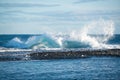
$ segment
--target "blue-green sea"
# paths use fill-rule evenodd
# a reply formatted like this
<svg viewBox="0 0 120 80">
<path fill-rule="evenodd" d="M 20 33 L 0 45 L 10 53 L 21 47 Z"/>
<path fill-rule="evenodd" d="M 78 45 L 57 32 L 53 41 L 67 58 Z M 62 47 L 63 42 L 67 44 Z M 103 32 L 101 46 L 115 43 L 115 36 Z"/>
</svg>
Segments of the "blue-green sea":
<svg viewBox="0 0 120 80">
<path fill-rule="evenodd" d="M 120 57 L 92 57 L 90 58 L 72 59 L 68 59 L 50 60 L 40 60 L 22 61 L 5 61 L 0 62 L 0 80 L 120 80 Z"/>
</svg>

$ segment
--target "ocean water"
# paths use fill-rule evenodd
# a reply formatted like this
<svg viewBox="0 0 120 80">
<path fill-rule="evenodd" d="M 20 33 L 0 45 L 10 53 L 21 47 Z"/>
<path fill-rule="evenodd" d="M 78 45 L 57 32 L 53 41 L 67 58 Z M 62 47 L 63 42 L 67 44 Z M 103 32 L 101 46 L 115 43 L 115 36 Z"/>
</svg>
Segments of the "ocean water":
<svg viewBox="0 0 120 80">
<path fill-rule="evenodd" d="M 83 41 L 78 39 L 77 40 L 74 38 L 73 38 L 69 35 L 51 35 L 47 34 L 33 35 L 11 35 L 7 34 L 9 35 L 0 35 L 0 48 L 1 50 L 6 48 L 9 49 L 13 48 L 14 49 L 33 49 L 48 48 L 119 48 L 120 46 L 120 35 L 118 34 L 115 35 L 105 41 L 103 40 L 105 36 L 106 39 L 106 36 L 102 35 L 90 35 L 86 38 L 90 37 L 92 40 L 88 42 L 87 40 Z M 93 40 L 95 41 L 93 42 L 97 44 L 91 44 Z M 93 39 L 95 38 L 95 40 Z"/>
<path fill-rule="evenodd" d="M 5 61 L 6 60 L 0 61 L 0 80 L 118 80 L 120 79 L 119 74 L 120 76 L 120 57 L 103 57 L 105 56 L 99 57 L 93 57 L 95 56 L 91 57 L 78 59 L 66 59 L 46 60 L 24 60 L 16 61 L 18 60 L 13 61 L 9 60 Z M 102 35 L 88 35 L 84 37 L 89 38 L 88 42 L 85 38 L 85 42 L 83 38 L 77 39 L 75 37 L 71 37 L 71 35 L 51 35 L 47 34 L 33 35 L 11 35 L 7 34 L 9 35 L 0 35 L 0 56 L 2 53 L 2 57 L 1 55 L 0 58 L 4 58 L 7 53 L 7 57 L 15 57 L 16 55 L 17 54 L 26 54 L 26 50 L 28 54 L 29 53 L 32 53 L 32 51 L 40 50 L 44 51 L 49 50 L 62 50 L 71 49 L 75 50 L 82 49 L 120 49 L 119 47 L 120 45 L 120 35 L 113 35 L 106 40 L 106 36 Z M 91 44 L 94 39 L 94 42 L 98 42 L 95 44 Z M 17 57 L 21 57 L 22 56 L 18 55 Z"/>
<path fill-rule="evenodd" d="M 26 34 L 17 34 L 11 35 L 13 34 L 0 35 L 0 48 L 1 50 L 6 48 L 23 49 L 33 49 L 48 48 L 88 48 L 99 49 L 97 48 L 105 49 L 116 48 L 120 48 L 120 35 L 118 34 L 114 34 L 115 28 L 114 22 L 111 20 L 107 20 L 101 19 L 97 21 L 94 21 L 88 24 L 81 29 L 76 31 L 72 30 L 71 31 L 70 33 L 49 33 L 34 35 L 36 34 L 30 34 L 32 35 Z"/>
<path fill-rule="evenodd" d="M 118 57 L 93 57 L 89 58 L 75 59 L 70 59 L 52 60 L 41 60 L 23 61 L 12 61 L 0 62 L 0 80 L 120 80 L 120 58 Z"/>
<path fill-rule="evenodd" d="M 105 21 L 104 20 L 96 22 L 95 22 L 83 28 L 82 30 L 78 31 L 71 31 L 71 33 L 67 34 L 60 33 L 54 34 L 49 34 L 47 33 L 34 35 L 36 34 L 6 34 L 0 35 L 0 80 L 120 80 L 120 57 L 112 57 L 104 56 L 94 57 L 96 56 L 86 58 L 72 59 L 65 59 L 37 60 L 31 60 L 30 61 L 29 56 L 23 55 L 26 54 L 32 53 L 35 51 L 40 51 L 55 50 L 53 51 L 62 50 L 82 50 L 93 49 L 91 50 L 98 49 L 102 50 L 107 49 L 120 49 L 120 34 L 114 34 L 114 27 L 113 22 L 109 21 Z M 92 32 L 97 33 L 93 31 L 97 31 L 98 34 L 89 34 Z M 17 61 L 18 58 L 22 58 L 20 59 L 22 60 Z M 14 62 L 14 57 L 16 57 L 17 58 Z M 100 35 L 99 32 L 103 32 Z"/>
</svg>

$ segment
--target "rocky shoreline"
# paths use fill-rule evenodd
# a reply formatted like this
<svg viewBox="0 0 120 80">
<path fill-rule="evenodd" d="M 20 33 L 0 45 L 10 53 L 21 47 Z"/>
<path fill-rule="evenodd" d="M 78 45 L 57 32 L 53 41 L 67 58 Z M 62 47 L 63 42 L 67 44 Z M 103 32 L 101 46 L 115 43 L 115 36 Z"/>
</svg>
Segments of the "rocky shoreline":
<svg viewBox="0 0 120 80">
<path fill-rule="evenodd" d="M 10 52 L 12 53 L 8 52 L 0 53 L 0 61 L 11 61 L 26 60 L 37 60 L 52 59 L 70 59 L 85 58 L 95 56 L 111 56 L 120 57 L 120 49 L 103 49 L 105 50 L 101 49 L 90 50 L 92 49 L 88 50 L 50 50 L 40 51 L 24 52 L 22 54 L 19 52 L 20 53 L 14 52 Z"/>
<path fill-rule="evenodd" d="M 34 60 L 35 59 L 39 60 L 44 59 L 69 59 L 80 58 L 84 58 L 94 56 L 113 56 L 120 57 L 120 49 L 107 49 L 103 50 L 97 49 L 99 50 L 88 50 L 76 51 L 72 50 L 74 51 L 71 50 L 67 51 L 59 51 L 53 52 L 55 51 L 51 52 L 53 51 L 45 52 L 41 52 L 33 53 L 29 54 L 30 58 Z"/>
</svg>

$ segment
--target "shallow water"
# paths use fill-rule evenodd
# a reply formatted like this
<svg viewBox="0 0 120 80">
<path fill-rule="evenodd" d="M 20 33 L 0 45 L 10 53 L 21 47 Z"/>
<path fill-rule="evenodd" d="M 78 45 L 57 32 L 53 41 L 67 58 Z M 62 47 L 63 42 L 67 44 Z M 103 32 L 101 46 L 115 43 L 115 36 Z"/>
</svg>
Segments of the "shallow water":
<svg viewBox="0 0 120 80">
<path fill-rule="evenodd" d="M 120 72 L 120 57 L 91 57 L 93 58 L 76 59 L 70 59 L 52 60 L 41 60 L 23 61 L 14 61 L 0 62 L 0 80 L 91 80 L 95 79 L 100 80 L 120 80 L 120 76 L 119 78 Z"/>
</svg>

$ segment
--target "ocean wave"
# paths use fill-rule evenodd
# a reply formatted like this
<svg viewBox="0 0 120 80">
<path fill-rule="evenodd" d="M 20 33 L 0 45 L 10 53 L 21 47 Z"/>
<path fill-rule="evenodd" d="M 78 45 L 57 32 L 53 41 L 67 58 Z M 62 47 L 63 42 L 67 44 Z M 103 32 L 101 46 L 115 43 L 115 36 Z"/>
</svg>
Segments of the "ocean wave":
<svg viewBox="0 0 120 80">
<path fill-rule="evenodd" d="M 107 20 L 99 19 L 101 20 L 91 22 L 91 23 L 83 27 L 83 29 L 76 31 L 71 31 L 71 33 L 67 34 L 49 34 L 33 35 L 11 35 L 5 36 L 7 35 L 2 35 L 0 39 L 0 47 L 9 48 L 28 49 L 32 49 L 49 48 L 97 48 L 95 49 L 104 48 L 108 49 L 115 48 L 120 48 L 120 35 L 114 35 L 114 22 L 110 20 L 105 21 Z M 89 35 L 93 33 L 97 33 L 94 35 Z"/>
</svg>

